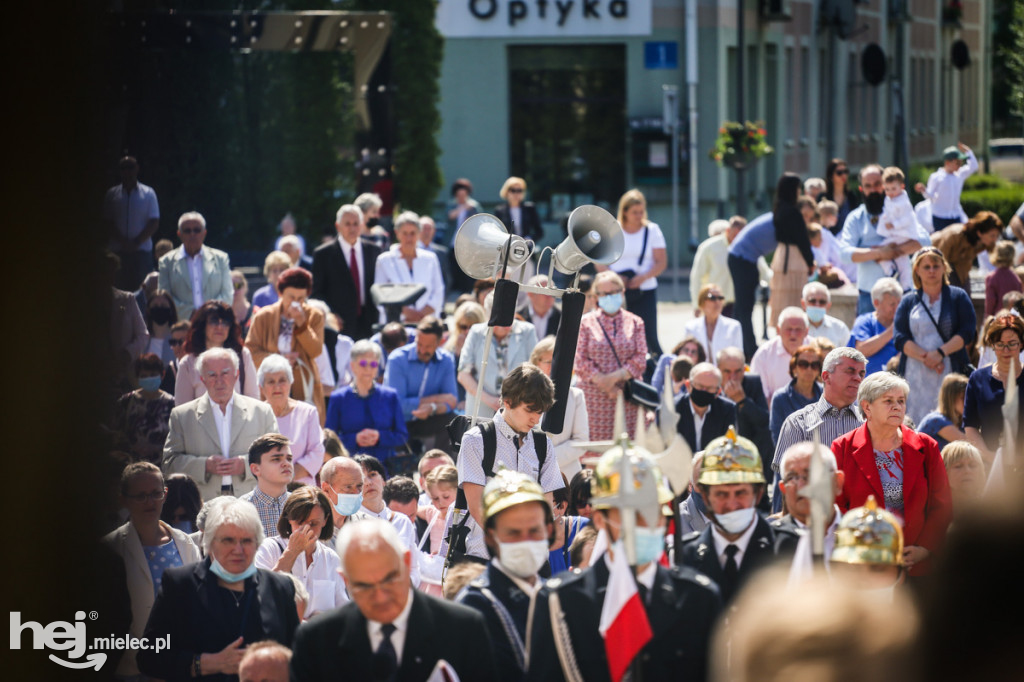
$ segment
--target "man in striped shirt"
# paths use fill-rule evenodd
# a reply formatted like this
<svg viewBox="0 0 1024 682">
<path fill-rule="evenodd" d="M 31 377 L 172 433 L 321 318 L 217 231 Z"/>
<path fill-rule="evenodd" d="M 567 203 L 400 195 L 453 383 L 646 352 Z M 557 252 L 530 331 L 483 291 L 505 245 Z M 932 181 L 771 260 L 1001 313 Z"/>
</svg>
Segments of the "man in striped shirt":
<svg viewBox="0 0 1024 682">
<path fill-rule="evenodd" d="M 860 384 L 864 377 L 867 360 L 861 352 L 849 347 L 837 347 L 826 356 L 822 370 L 824 389 L 819 400 L 789 415 L 783 424 L 776 446 L 772 467 L 776 471 L 773 498 L 773 512 L 781 509 L 782 498 L 778 487 L 782 454 L 793 444 L 814 439 L 814 430 L 818 430 L 818 438 L 823 445 L 830 447 L 833 440 L 861 425 L 864 421 L 855 402 Z"/>
</svg>

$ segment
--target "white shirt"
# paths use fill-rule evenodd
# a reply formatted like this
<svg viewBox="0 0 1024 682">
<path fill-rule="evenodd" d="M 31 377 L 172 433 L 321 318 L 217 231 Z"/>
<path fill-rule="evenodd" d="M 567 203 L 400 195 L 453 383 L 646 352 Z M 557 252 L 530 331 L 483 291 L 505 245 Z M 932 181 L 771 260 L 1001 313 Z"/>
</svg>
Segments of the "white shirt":
<svg viewBox="0 0 1024 682">
<path fill-rule="evenodd" d="M 375 284 L 402 283 L 418 283 L 426 286 L 426 292 L 414 302 L 413 306 L 417 311 L 429 306 L 438 314 L 443 310 L 445 293 L 443 278 L 439 261 L 436 255 L 428 249 L 418 247 L 412 263 L 411 273 L 407 261 L 403 258 L 399 245 L 393 245 L 389 251 L 378 256 L 375 266 Z M 387 322 L 383 306 L 379 306 L 381 323 Z"/>
<path fill-rule="evenodd" d="M 801 533 L 791 566 L 788 581 L 789 587 L 795 587 L 813 577 L 813 555 L 811 538 L 806 525 L 793 516 L 793 521 L 800 530 L 805 531 Z M 843 516 L 838 506 L 834 505 L 834 518 L 826 530 L 824 546 L 825 567 L 826 571 L 830 571 L 830 559 L 835 543 L 835 533 Z"/>
<path fill-rule="evenodd" d="M 725 551 L 729 545 L 735 545 L 738 550 L 735 556 L 735 560 L 738 567 L 742 566 L 742 560 L 757 525 L 757 518 L 756 511 L 754 518 L 748 529 L 738 538 L 734 541 L 730 541 L 724 538 L 720 533 L 719 528 L 712 523 L 712 535 L 715 547 L 715 551 L 721 566 L 724 570 L 728 558 Z"/>
<path fill-rule="evenodd" d="M 532 304 L 529 305 L 530 319 L 531 323 L 534 325 L 538 339 L 543 339 L 545 336 L 554 334 L 556 330 L 548 329 L 548 324 L 555 306 L 551 307 L 545 315 L 541 315 L 534 310 Z"/>
<path fill-rule="evenodd" d="M 743 348 L 742 335 L 742 328 L 740 323 L 723 315 L 719 316 L 714 328 L 712 338 L 708 340 L 706 319 L 703 315 L 687 322 L 684 326 L 683 336 L 693 336 L 704 349 L 708 362 L 717 365 L 716 355 L 721 350 L 727 347 Z"/>
<path fill-rule="evenodd" d="M 365 281 L 365 265 L 363 259 L 363 250 L 355 247 L 360 245 L 358 238 L 355 246 L 351 245 L 339 235 L 338 240 L 341 247 L 346 265 L 350 266 L 352 250 L 355 248 L 356 261 L 359 272 L 360 285 L 357 290 L 358 301 L 360 305 L 364 304 L 363 298 L 364 294 L 363 289 L 363 284 Z"/>
<path fill-rule="evenodd" d="M 499 557 L 495 557 L 491 560 L 495 567 L 507 577 L 525 594 L 533 601 L 537 593 L 543 584 L 544 581 L 536 573 L 534 576 L 534 583 L 532 584 L 525 580 L 513 574 L 502 565 Z"/>
<path fill-rule="evenodd" d="M 877 232 L 883 239 L 883 244 L 899 244 L 906 241 L 917 239 L 917 218 L 908 196 L 905 190 L 894 199 L 886 196 L 883 206 L 883 212 L 876 227 Z"/>
<path fill-rule="evenodd" d="M 222 454 L 226 458 L 230 457 L 231 424 L 233 400 L 234 392 L 227 404 L 223 413 L 222 412 L 220 406 L 213 402 L 208 393 L 205 397 L 214 416 L 215 424 L 218 432 Z M 232 485 L 232 478 L 229 474 L 222 476 L 222 486 L 228 486 Z"/>
<path fill-rule="evenodd" d="M 344 582 L 339 572 L 340 560 L 335 551 L 318 541 L 315 545 L 311 565 L 306 565 L 306 553 L 302 552 L 296 560 L 290 573 L 301 581 L 309 594 L 304 617 L 308 619 L 312 615 L 342 606 L 349 601 Z M 265 539 L 256 552 L 255 563 L 257 567 L 272 571 L 287 546 L 287 539 L 279 537 Z"/>
<path fill-rule="evenodd" d="M 204 247 L 202 245 L 195 256 L 189 256 L 182 245 L 175 255 L 175 259 L 184 259 L 189 272 L 193 299 L 193 307 L 197 310 L 203 305 L 205 301 L 203 297 L 202 284 Z"/>
<path fill-rule="evenodd" d="M 398 666 L 401 666 L 404 644 L 408 630 L 408 622 L 414 597 L 412 588 L 410 589 L 406 604 L 399 616 L 392 622 L 396 629 L 390 636 L 390 640 L 395 651 Z M 367 619 L 368 634 L 372 651 L 376 652 L 383 641 L 383 635 L 381 631 L 382 623 Z"/>
<path fill-rule="evenodd" d="M 646 249 L 643 249 L 645 227 L 634 233 L 623 232 L 624 240 L 624 247 L 622 255 L 611 268 L 617 272 L 632 270 L 638 275 L 644 274 L 650 271 L 654 266 L 653 249 L 666 249 L 666 244 L 664 236 L 658 225 L 649 221 L 646 227 L 647 239 Z M 647 279 L 638 287 L 642 291 L 654 290 L 657 285 L 656 279 Z"/>
<path fill-rule="evenodd" d="M 837 347 L 847 346 L 850 338 L 850 331 L 847 325 L 842 321 L 836 318 L 826 314 L 820 326 L 816 327 L 811 323 L 808 329 L 808 337 L 824 337 L 828 339 Z"/>
<path fill-rule="evenodd" d="M 769 404 L 775 391 L 788 385 L 792 378 L 789 372 L 789 363 L 791 356 L 784 348 L 781 337 L 776 336 L 757 350 L 750 363 L 750 370 L 761 377 L 766 399 Z M 801 345 L 809 344 L 809 336 L 802 341 Z M 846 345 L 845 340 L 842 345 Z"/>
<path fill-rule="evenodd" d="M 735 301 L 734 287 L 727 264 L 727 258 L 729 245 L 723 233 L 706 240 L 699 245 L 694 257 L 690 275 L 690 290 L 691 300 L 695 305 L 698 298 L 700 289 L 706 284 L 713 283 L 717 285 L 725 297 L 726 304 Z"/>
<path fill-rule="evenodd" d="M 420 570 L 415 532 L 415 528 L 409 518 L 404 514 L 392 511 L 386 505 L 380 513 L 372 511 L 362 505 L 359 512 L 368 516 L 375 517 L 388 522 L 395 528 L 404 546 L 411 554 L 410 576 L 413 587 L 420 587 Z"/>
<path fill-rule="evenodd" d="M 931 203 L 931 216 L 941 218 L 956 218 L 961 215 L 960 196 L 965 180 L 978 169 L 978 163 L 973 151 L 968 151 L 966 162 L 954 174 L 947 173 L 944 168 L 939 168 L 930 176 L 925 190 L 923 194 Z"/>
<path fill-rule="evenodd" d="M 702 416 L 697 411 L 691 400 L 687 401 L 693 417 L 695 432 L 695 440 L 697 452 L 703 449 L 702 442 L 702 428 L 707 416 L 714 405 L 709 405 Z"/>
</svg>

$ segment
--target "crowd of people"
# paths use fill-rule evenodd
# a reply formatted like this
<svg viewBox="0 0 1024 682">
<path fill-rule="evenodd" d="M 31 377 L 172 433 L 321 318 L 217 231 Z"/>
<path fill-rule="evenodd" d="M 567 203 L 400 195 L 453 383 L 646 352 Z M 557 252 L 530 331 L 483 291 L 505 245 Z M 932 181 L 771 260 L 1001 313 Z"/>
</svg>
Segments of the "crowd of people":
<svg viewBox="0 0 1024 682">
<path fill-rule="evenodd" d="M 556 403 L 556 333 L 566 321 L 555 296 L 525 294 L 510 326 L 491 325 L 495 280 L 472 280 L 456 266 L 451 246 L 459 224 L 481 210 L 468 179 L 455 181 L 443 236 L 431 218 L 405 210 L 383 227 L 381 198 L 365 194 L 336 211 L 335 233 L 309 253 L 290 215 L 264 263 L 265 284 L 248 299 L 248 283 L 223 252 L 206 245 L 207 220 L 191 210 L 178 218 L 179 246 L 151 242 L 160 218 L 156 192 L 140 183 L 135 159 L 121 160 L 122 181 L 106 197 L 111 228 L 112 336 L 118 363 L 110 384 L 109 451 L 120 464 L 119 515 L 103 541 L 124 560 L 133 636 L 172 636 L 170 650 L 123 652 L 116 672 L 122 679 L 334 679 L 341 667 L 358 679 L 620 679 L 628 666 L 647 679 L 733 679 L 757 652 L 754 590 L 819 590 L 819 605 L 873 600 L 915 629 L 891 644 L 892 672 L 910 665 L 918 622 L 906 600 L 941 569 L 950 523 L 985 503 L 985 481 L 1005 460 L 1002 406 L 1011 383 L 1021 388 L 1024 326 L 1018 251 L 995 214 L 959 215 L 959 191 L 977 161 L 961 144 L 922 190 L 930 206 L 909 206 L 901 170 L 865 164 L 853 190 L 846 162 L 833 159 L 824 180 L 783 174 L 769 214 L 715 221 L 695 256 L 690 285 L 695 311 L 670 353 L 663 353 L 657 334 L 657 277 L 667 266 L 666 241 L 635 188 L 621 196 L 617 217 L 626 239 L 622 259 L 579 280 L 586 299 L 574 356 L 561 429 L 547 433 L 541 421 Z M 659 397 L 671 387 L 675 437 L 694 455 L 688 484 L 677 491 L 638 441 L 668 413 L 642 399 L 648 380 Z M 495 213 L 511 232 L 536 241 L 544 229 L 522 178 L 510 177 Z M 770 282 L 773 338 L 758 346 L 751 321 L 759 282 Z M 424 293 L 397 311 L 376 303 L 373 284 L 423 284 Z M 851 326 L 831 315 L 833 291 L 848 284 L 859 291 L 858 315 Z M 975 258 L 986 274 L 986 318 L 979 326 L 968 280 Z M 811 550 L 812 501 L 824 499 L 823 550 Z M 608 610 L 623 588 L 639 595 L 642 613 Z M 544 275 L 525 273 L 533 287 L 554 287 Z M 452 428 L 461 416 L 480 418 L 462 433 Z M 630 468 L 635 494 L 622 491 L 623 468 Z M 1010 227 L 1024 238 L 1024 205 Z M 839 588 L 821 589 L 821 564 Z M 825 467 L 825 484 L 811 479 L 818 465 Z"/>
</svg>

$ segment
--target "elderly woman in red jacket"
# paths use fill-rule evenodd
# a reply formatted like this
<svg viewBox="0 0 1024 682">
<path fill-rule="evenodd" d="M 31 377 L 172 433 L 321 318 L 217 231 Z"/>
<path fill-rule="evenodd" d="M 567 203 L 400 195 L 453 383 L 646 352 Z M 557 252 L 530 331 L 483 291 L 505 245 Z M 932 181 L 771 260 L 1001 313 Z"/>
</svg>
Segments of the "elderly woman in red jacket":
<svg viewBox="0 0 1024 682">
<path fill-rule="evenodd" d="M 868 496 L 872 494 L 904 523 L 904 561 L 912 576 L 920 576 L 928 571 L 928 558 L 941 547 L 952 516 L 951 494 L 945 468 L 936 442 L 929 436 L 915 432 L 903 425 L 909 386 L 905 380 L 895 374 L 879 372 L 865 378 L 859 387 L 858 402 L 865 419 L 862 426 L 836 439 L 832 445 L 839 469 L 845 472 L 845 482 L 836 502 L 844 513 L 852 508 L 863 506 Z"/>
</svg>

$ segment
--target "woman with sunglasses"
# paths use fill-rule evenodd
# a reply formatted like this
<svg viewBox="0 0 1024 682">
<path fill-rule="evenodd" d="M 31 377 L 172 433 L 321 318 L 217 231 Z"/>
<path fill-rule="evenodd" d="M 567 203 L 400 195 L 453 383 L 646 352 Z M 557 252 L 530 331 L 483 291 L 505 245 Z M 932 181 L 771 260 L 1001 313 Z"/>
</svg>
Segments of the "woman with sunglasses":
<svg viewBox="0 0 1024 682">
<path fill-rule="evenodd" d="M 495 208 L 495 216 L 501 220 L 510 234 L 516 234 L 536 242 L 543 238 L 543 229 L 539 215 L 533 202 L 524 201 L 527 186 L 524 178 L 512 176 L 506 179 L 499 193 L 500 198 L 507 202 Z"/>
<path fill-rule="evenodd" d="M 935 409 L 943 377 L 953 371 L 967 375 L 972 371 L 965 348 L 976 338 L 977 324 L 974 306 L 968 294 L 962 289 L 950 285 L 949 275 L 952 269 L 938 248 L 929 246 L 918 251 L 911 262 L 911 271 L 915 289 L 905 294 L 897 308 L 894 320 L 894 346 L 902 354 L 899 372 L 914 388 L 907 397 L 906 414 L 918 425 L 929 412 Z"/>
<path fill-rule="evenodd" d="M 473 325 L 485 322 L 486 318 L 483 306 L 473 301 L 466 301 L 457 307 L 451 318 L 451 326 L 444 349 L 453 354 L 455 361 L 455 366 L 458 367 L 460 357 L 470 329 Z M 465 410 L 466 392 L 465 387 L 457 382 L 457 401 L 456 409 Z"/>
<path fill-rule="evenodd" d="M 964 397 L 963 424 L 966 437 L 980 452 L 983 460 L 990 465 L 999 446 L 1004 424 L 1002 409 L 1005 399 L 1005 388 L 1011 380 L 1016 383 L 1018 391 L 1024 390 L 1024 376 L 1019 356 L 1024 345 L 1024 320 L 1007 312 L 997 316 L 988 327 L 984 342 L 995 351 L 996 362 L 976 370 L 969 376 Z M 1018 420 L 1017 444 L 1021 442 L 1021 427 L 1024 423 L 1024 400 L 1019 400 L 1022 410 Z"/>
<path fill-rule="evenodd" d="M 168 292 L 157 289 L 147 302 L 145 319 L 147 328 L 149 332 L 149 344 L 146 352 L 156 354 L 166 364 L 175 359 L 175 354 L 170 342 L 172 328 L 178 320 L 173 300 Z"/>
<path fill-rule="evenodd" d="M 231 305 L 218 301 L 208 301 L 193 314 L 188 336 L 185 343 L 186 354 L 179 362 L 175 386 L 175 406 L 180 405 L 205 395 L 206 389 L 200 380 L 196 365 L 197 357 L 207 349 L 223 347 L 234 350 L 241 359 L 238 379 L 234 388 L 235 392 L 253 398 L 259 398 L 255 364 L 250 351 L 243 346 L 241 331 Z"/>
<path fill-rule="evenodd" d="M 351 384 L 333 392 L 330 397 L 327 409 L 326 427 L 336 432 L 345 447 L 353 456 L 357 454 L 370 454 L 385 464 L 397 448 L 402 446 L 408 439 L 408 433 L 399 396 L 394 389 L 378 384 L 376 380 L 381 359 L 381 350 L 377 344 L 367 339 L 354 343 L 350 352 L 350 369 L 353 380 Z"/>
<path fill-rule="evenodd" d="M 288 437 L 293 458 L 294 472 L 293 481 L 315 486 L 315 477 L 323 463 L 324 448 L 320 417 L 318 411 L 313 405 L 297 400 L 290 395 L 294 379 L 293 367 L 285 357 L 276 353 L 264 357 L 257 372 L 257 380 L 266 402 L 272 409 L 277 420 L 279 432 Z"/>
<path fill-rule="evenodd" d="M 739 322 L 722 315 L 725 302 L 725 297 L 720 287 L 713 283 L 709 283 L 700 288 L 697 301 L 697 318 L 686 323 L 683 330 L 685 336 L 693 336 L 701 346 L 708 361 L 714 363 L 718 351 L 728 347 L 742 347 L 742 328 Z"/>
<path fill-rule="evenodd" d="M 792 379 L 788 385 L 775 391 L 771 399 L 770 426 L 773 443 L 777 443 L 783 423 L 790 414 L 820 399 L 823 389 L 820 382 L 823 360 L 823 356 L 818 347 L 811 345 L 802 345 L 794 352 L 789 363 L 789 372 Z"/>
<path fill-rule="evenodd" d="M 848 164 L 843 160 L 838 158 L 834 158 L 828 163 L 825 176 L 826 190 L 818 197 L 818 201 L 831 200 L 838 206 L 838 220 L 830 229 L 834 235 L 838 235 L 842 229 L 848 214 L 861 203 L 859 196 L 855 192 L 848 189 L 847 185 L 850 173 Z"/>
</svg>

